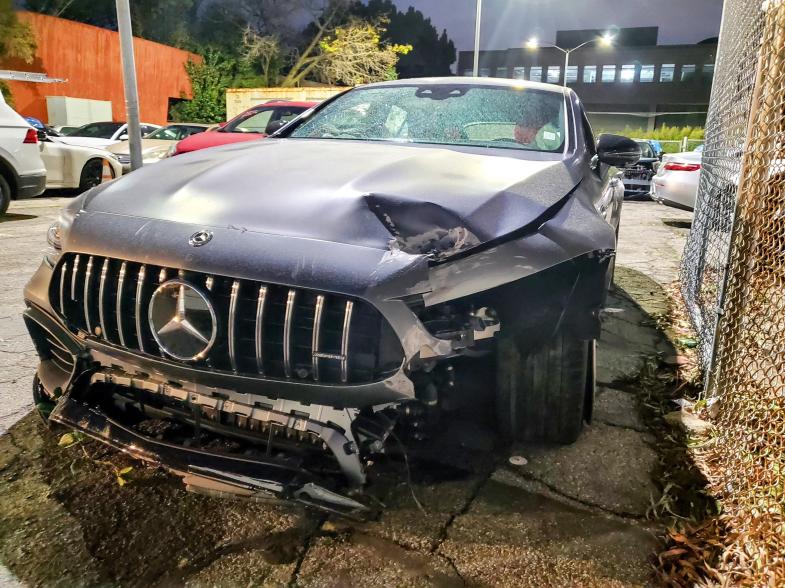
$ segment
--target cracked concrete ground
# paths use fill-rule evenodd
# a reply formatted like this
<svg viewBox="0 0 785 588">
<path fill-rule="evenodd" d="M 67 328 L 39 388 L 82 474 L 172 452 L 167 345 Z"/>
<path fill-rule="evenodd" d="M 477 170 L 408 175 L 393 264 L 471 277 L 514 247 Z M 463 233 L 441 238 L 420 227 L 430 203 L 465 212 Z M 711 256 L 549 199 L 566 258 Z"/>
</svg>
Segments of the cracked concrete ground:
<svg viewBox="0 0 785 588">
<path fill-rule="evenodd" d="M 667 309 L 662 285 L 674 281 L 690 215 L 648 202 L 625 203 L 616 276 L 620 287 L 608 303 L 598 355 L 599 386 L 594 421 L 574 446 L 561 447 L 519 445 L 472 456 L 472 466 L 463 469 L 431 462 L 416 463 L 412 490 L 401 475 L 388 479 L 378 493 L 386 507 L 379 520 L 360 524 L 305 513 L 275 505 L 214 499 L 185 493 L 177 480 L 93 443 L 83 443 L 69 449 L 57 448 L 57 436 L 47 431 L 33 415 L 26 416 L 35 359 L 20 318 L 22 285 L 38 264 L 45 245 L 45 231 L 64 201 L 42 199 L 12 203 L 12 215 L 0 224 L 3 257 L 0 276 L 0 432 L 10 429 L 0 440 L 0 561 L 27 585 L 212 586 L 463 586 L 629 586 L 649 583 L 650 557 L 657 546 L 657 523 L 646 519 L 646 511 L 658 492 L 650 476 L 659 451 L 638 410 L 646 392 L 631 385 L 646 356 L 669 350 L 650 317 Z M 115 481 L 114 469 L 134 465 L 130 485 L 120 488 Z M 510 465 L 510 455 L 525 457 L 524 465 Z M 410 495 L 413 489 L 424 510 L 420 510 Z"/>
</svg>

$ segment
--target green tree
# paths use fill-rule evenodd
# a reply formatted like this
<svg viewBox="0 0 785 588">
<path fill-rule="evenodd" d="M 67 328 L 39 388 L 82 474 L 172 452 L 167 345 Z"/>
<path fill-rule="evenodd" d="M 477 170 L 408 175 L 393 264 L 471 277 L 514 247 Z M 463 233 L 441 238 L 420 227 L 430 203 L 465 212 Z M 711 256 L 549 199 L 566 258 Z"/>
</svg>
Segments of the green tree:
<svg viewBox="0 0 785 588">
<path fill-rule="evenodd" d="M 237 64 L 235 59 L 213 49 L 208 49 L 204 54 L 202 64 L 190 61 L 185 65 L 186 71 L 191 81 L 193 99 L 184 100 L 173 108 L 172 116 L 174 121 L 189 122 L 214 123 L 223 121 L 226 117 L 226 101 L 225 94 L 236 74 Z"/>
<path fill-rule="evenodd" d="M 368 20 L 385 19 L 387 22 L 382 39 L 388 43 L 395 45 L 412 45 L 412 51 L 400 57 L 396 67 L 400 78 L 431 76 L 443 76 L 452 74 L 450 68 L 457 56 L 454 44 L 448 37 L 446 31 L 442 31 L 441 36 L 429 20 L 421 12 L 410 6 L 406 12 L 400 12 L 391 0 L 369 0 L 367 4 L 357 1 L 351 6 L 350 13 Z"/>
<path fill-rule="evenodd" d="M 36 47 L 34 32 L 28 24 L 19 20 L 13 9 L 13 4 L 11 0 L 0 0 L 0 62 L 9 59 L 18 59 L 31 64 L 35 57 Z M 13 105 L 13 99 L 8 86 L 0 80 L 0 90 L 8 103 Z"/>
</svg>

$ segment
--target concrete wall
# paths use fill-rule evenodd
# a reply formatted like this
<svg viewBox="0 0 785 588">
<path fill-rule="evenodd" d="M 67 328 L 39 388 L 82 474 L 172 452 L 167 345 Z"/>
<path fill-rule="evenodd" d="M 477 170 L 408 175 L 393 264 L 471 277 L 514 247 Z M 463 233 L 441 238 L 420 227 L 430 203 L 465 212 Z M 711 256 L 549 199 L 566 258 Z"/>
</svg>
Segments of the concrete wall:
<svg viewBox="0 0 785 588">
<path fill-rule="evenodd" d="M 272 88 L 252 88 L 228 89 L 226 93 L 227 121 L 250 107 L 272 100 L 313 101 L 322 101 L 348 89 L 344 87 L 328 87 Z"/>
<path fill-rule="evenodd" d="M 51 16 L 27 12 L 19 12 L 20 19 L 30 24 L 34 31 L 38 48 L 36 58 L 32 64 L 11 60 L 3 63 L 2 68 L 22 71 L 43 72 L 52 77 L 67 79 L 67 82 L 49 84 L 13 81 L 7 82 L 14 97 L 16 110 L 26 116 L 33 116 L 44 121 L 48 120 L 46 96 L 64 96 L 111 101 L 113 120 L 125 120 L 125 104 L 120 57 L 119 36 L 116 32 Z M 182 95 L 190 96 L 190 82 L 183 65 L 190 59 L 200 61 L 200 57 L 194 54 L 147 40 L 134 38 L 134 48 L 137 71 L 141 120 L 147 123 L 164 124 L 168 117 L 169 98 L 178 98 Z"/>
</svg>

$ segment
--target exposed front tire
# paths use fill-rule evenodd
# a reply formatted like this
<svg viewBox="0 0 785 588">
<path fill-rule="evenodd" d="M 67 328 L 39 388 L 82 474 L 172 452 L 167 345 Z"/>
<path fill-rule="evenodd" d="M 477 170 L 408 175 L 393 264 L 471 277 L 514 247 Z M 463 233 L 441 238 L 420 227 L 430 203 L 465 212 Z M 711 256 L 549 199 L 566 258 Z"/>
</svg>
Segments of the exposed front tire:
<svg viewBox="0 0 785 588">
<path fill-rule="evenodd" d="M 85 165 L 82 170 L 80 177 L 79 190 L 85 191 L 102 183 L 103 163 L 102 159 L 90 159 Z"/>
<path fill-rule="evenodd" d="M 524 441 L 539 441 L 567 444 L 576 441 L 583 427 L 584 418 L 590 416 L 594 385 L 593 355 L 594 341 L 577 339 L 567 329 L 563 329 L 550 340 L 533 350 L 521 352 L 514 335 L 500 338 L 497 361 L 496 419 L 499 432 L 509 440 Z"/>
<path fill-rule="evenodd" d="M 0 217 L 6 213 L 11 201 L 11 190 L 10 186 L 6 180 L 0 175 Z"/>
</svg>

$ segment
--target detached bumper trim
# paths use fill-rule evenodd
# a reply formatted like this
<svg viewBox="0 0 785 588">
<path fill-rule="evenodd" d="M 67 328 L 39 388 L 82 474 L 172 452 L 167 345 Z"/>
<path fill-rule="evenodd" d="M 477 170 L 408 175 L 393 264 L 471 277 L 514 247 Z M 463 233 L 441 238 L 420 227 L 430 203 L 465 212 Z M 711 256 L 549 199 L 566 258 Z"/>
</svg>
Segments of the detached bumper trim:
<svg viewBox="0 0 785 588">
<path fill-rule="evenodd" d="M 171 444 L 146 437 L 118 423 L 100 410 L 77 401 L 66 395 L 61 398 L 49 417 L 51 421 L 73 428 L 92 438 L 105 443 L 136 458 L 160 465 L 184 479 L 189 488 L 208 493 L 228 493 L 255 499 L 277 499 L 294 501 L 306 506 L 353 518 L 366 518 L 371 510 L 361 503 L 326 488 L 318 478 L 306 470 L 270 459 L 250 459 L 224 454 L 217 454 Z"/>
</svg>

